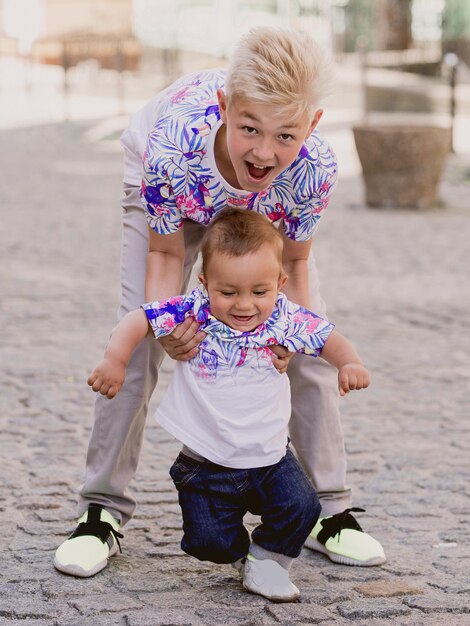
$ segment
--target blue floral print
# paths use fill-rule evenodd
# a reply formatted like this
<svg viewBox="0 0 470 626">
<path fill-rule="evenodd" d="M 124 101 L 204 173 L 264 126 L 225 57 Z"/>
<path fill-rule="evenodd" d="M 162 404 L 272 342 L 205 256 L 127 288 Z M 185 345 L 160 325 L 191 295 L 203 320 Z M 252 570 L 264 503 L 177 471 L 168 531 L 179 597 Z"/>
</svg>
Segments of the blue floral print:
<svg viewBox="0 0 470 626">
<path fill-rule="evenodd" d="M 239 206 L 259 212 L 274 222 L 282 220 L 285 234 L 293 240 L 306 241 L 310 239 L 327 204 L 337 176 L 337 165 L 335 156 L 317 130 L 307 139 L 294 163 L 278 176 L 269 188 L 262 192 L 237 195 L 225 187 L 211 167 L 212 144 L 207 140 L 221 120 L 215 91 L 224 86 L 225 74 L 224 70 L 211 70 L 184 77 L 167 90 L 161 115 L 149 136 L 143 162 L 143 176 L 141 193 L 149 224 L 159 235 L 177 232 L 186 218 L 207 225 L 216 213 L 228 205 Z"/>
<path fill-rule="evenodd" d="M 156 338 L 170 334 L 174 329 L 188 317 L 192 317 L 201 324 L 201 330 L 208 334 L 199 346 L 200 350 L 197 356 L 189 361 L 189 365 L 197 377 L 214 381 L 219 369 L 230 370 L 231 374 L 236 374 L 237 367 L 248 366 L 257 369 L 274 369 L 269 346 L 282 345 L 292 352 L 298 352 L 313 356 L 319 355 L 334 325 L 304 308 L 289 301 L 284 294 L 279 293 L 275 308 L 267 321 L 251 331 L 236 331 L 212 316 L 208 297 L 203 289 L 197 288 L 185 296 L 176 296 L 164 301 L 156 301 L 142 306 Z"/>
</svg>

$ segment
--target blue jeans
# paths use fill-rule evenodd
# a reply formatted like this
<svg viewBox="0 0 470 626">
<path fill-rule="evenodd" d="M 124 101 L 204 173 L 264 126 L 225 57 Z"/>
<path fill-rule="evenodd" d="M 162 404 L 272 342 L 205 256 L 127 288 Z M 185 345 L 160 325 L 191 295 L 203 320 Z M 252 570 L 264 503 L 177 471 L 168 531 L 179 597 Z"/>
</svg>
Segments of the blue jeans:
<svg viewBox="0 0 470 626">
<path fill-rule="evenodd" d="M 247 555 L 250 543 L 250 537 L 243 523 L 243 516 L 248 512 L 261 516 L 261 523 L 252 531 L 252 541 L 267 550 L 294 558 L 298 557 L 305 541 L 318 519 L 321 508 L 317 494 L 291 451 L 287 450 L 286 455 L 275 465 L 250 469 L 235 469 L 223 467 L 207 461 L 198 461 L 180 453 L 170 470 L 170 474 L 178 491 L 183 520 L 183 536 L 181 547 L 187 553 L 199 559 L 220 563 L 231 563 Z"/>
</svg>

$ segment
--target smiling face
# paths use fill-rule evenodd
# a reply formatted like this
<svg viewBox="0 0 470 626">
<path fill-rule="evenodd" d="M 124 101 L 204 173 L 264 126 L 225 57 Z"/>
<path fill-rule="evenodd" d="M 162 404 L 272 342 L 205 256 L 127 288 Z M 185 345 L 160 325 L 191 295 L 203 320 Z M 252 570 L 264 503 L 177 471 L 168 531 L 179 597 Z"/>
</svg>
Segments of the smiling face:
<svg viewBox="0 0 470 626">
<path fill-rule="evenodd" d="M 215 250 L 207 264 L 206 275 L 200 274 L 199 278 L 208 291 L 212 315 L 236 331 L 242 332 L 251 331 L 268 319 L 273 312 L 279 291 L 287 279 L 281 268 L 278 256 L 272 245 L 263 244 L 259 249 L 251 253 L 235 257 Z"/>
<path fill-rule="evenodd" d="M 229 183 L 245 191 L 259 192 L 267 188 L 279 174 L 291 165 L 298 155 L 304 141 L 312 132 L 322 115 L 322 109 L 316 112 L 313 119 L 306 113 L 297 120 L 293 120 L 292 116 L 282 115 L 278 106 L 256 103 L 240 98 L 233 98 L 229 106 L 223 90 L 218 90 L 220 114 L 225 126 L 220 129 L 216 141 L 215 156 L 220 172 Z"/>
</svg>

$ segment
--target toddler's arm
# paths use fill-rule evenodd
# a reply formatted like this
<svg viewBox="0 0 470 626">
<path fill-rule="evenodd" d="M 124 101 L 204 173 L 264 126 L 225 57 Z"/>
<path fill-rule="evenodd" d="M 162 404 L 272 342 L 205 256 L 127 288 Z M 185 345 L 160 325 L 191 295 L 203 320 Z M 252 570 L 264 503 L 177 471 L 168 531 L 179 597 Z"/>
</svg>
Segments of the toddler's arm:
<svg viewBox="0 0 470 626">
<path fill-rule="evenodd" d="M 90 375 L 87 381 L 94 391 L 106 396 L 111 399 L 119 392 L 124 382 L 127 365 L 134 350 L 145 337 L 149 330 L 149 324 L 145 313 L 141 308 L 127 314 L 113 330 L 103 358 L 96 366 Z"/>
<path fill-rule="evenodd" d="M 350 342 L 335 329 L 330 334 L 321 351 L 321 357 L 323 358 L 338 369 L 338 378 L 340 394 L 342 397 L 351 390 L 358 390 L 368 387 L 370 383 L 370 375 L 368 371 L 364 366 L 358 354 Z"/>
<path fill-rule="evenodd" d="M 146 287 L 146 300 L 150 302 L 166 299 L 181 292 L 185 255 L 184 226 L 173 234 L 159 235 L 149 227 L 149 250 L 147 260 Z M 159 338 L 159 342 L 170 357 L 176 360 L 186 361 L 194 357 L 198 352 L 198 345 L 205 337 L 205 333 L 198 332 L 200 324 L 188 318 L 172 333 L 164 337 Z"/>
</svg>

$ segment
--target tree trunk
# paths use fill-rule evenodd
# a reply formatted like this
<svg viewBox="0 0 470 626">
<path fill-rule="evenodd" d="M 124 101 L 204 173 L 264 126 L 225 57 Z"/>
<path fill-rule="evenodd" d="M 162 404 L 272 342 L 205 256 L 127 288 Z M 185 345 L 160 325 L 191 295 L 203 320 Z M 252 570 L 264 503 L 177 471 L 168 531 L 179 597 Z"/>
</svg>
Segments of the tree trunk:
<svg viewBox="0 0 470 626">
<path fill-rule="evenodd" d="M 376 13 L 375 18 L 375 22 L 377 26 L 377 48 L 384 50 L 402 50 L 407 49 L 411 46 L 412 40 L 412 32 L 411 25 L 412 19 L 411 10 L 412 0 L 380 0 L 374 4 Z"/>
</svg>

